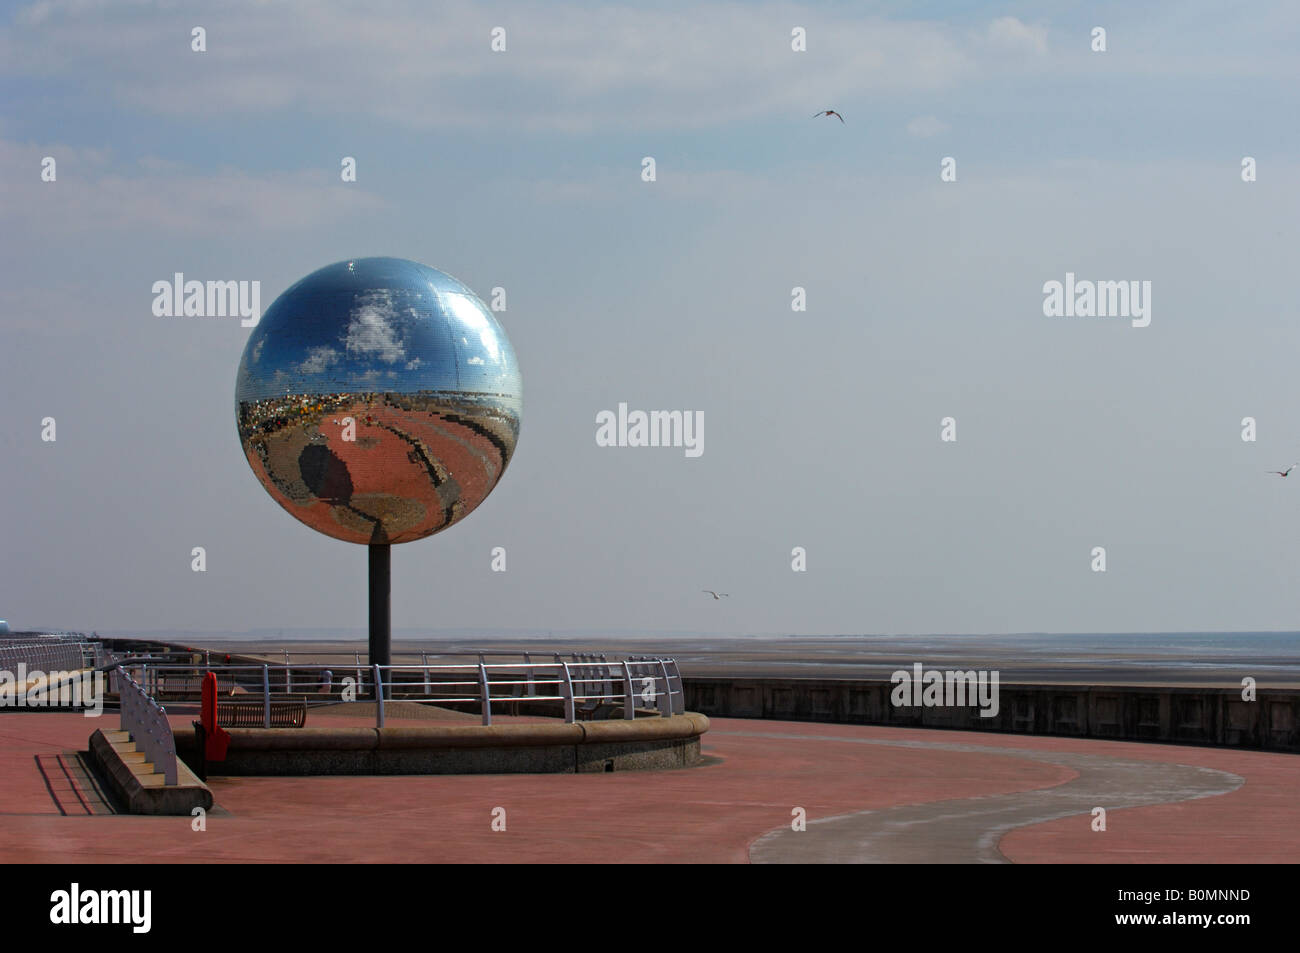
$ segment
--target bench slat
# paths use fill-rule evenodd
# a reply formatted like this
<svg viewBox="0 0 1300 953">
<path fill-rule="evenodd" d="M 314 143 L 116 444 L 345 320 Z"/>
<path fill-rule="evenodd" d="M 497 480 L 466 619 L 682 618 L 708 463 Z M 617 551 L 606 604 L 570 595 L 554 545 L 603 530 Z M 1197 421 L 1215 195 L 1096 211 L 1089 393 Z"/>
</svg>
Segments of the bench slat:
<svg viewBox="0 0 1300 953">
<path fill-rule="evenodd" d="M 247 727 L 252 728 L 263 727 L 266 721 L 264 713 L 264 703 L 260 700 L 218 700 L 217 709 L 217 725 L 224 728 L 235 727 Z M 274 701 L 270 701 L 270 725 L 274 728 L 302 728 L 305 724 L 307 706 L 304 701 Z"/>
</svg>

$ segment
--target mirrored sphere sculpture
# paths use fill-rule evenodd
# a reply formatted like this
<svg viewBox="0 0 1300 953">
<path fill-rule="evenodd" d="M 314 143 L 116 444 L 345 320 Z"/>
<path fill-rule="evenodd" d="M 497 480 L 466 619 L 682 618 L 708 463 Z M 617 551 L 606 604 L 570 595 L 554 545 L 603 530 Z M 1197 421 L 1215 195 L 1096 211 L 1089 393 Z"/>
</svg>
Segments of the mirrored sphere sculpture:
<svg viewBox="0 0 1300 953">
<path fill-rule="evenodd" d="M 304 524 L 330 536 L 362 545 L 410 542 L 444 530 L 473 511 L 495 487 L 514 453 L 522 416 L 522 383 L 512 346 L 490 310 L 465 285 L 438 270 L 399 258 L 368 258 L 341 262 L 318 270 L 290 287 L 269 307 L 248 339 L 236 378 L 236 410 L 239 439 L 251 468 L 273 499 Z"/>
</svg>

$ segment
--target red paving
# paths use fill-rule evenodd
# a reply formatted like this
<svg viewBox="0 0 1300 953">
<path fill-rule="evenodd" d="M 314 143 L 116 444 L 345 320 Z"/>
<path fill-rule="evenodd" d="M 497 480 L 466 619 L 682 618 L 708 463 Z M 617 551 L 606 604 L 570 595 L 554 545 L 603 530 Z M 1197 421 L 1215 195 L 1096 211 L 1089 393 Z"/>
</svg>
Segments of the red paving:
<svg viewBox="0 0 1300 953">
<path fill-rule="evenodd" d="M 36 758 L 84 747 L 96 727 L 117 727 L 117 718 L 41 713 L 0 715 L 0 838 L 10 862 L 555 862 L 747 862 L 749 845 L 766 831 L 789 826 L 793 806 L 804 807 L 810 820 L 857 811 L 1051 787 L 1078 777 L 1070 768 L 1018 758 L 1014 750 L 1067 751 L 1213 767 L 1242 776 L 1247 783 L 1232 793 L 1190 802 L 1111 811 L 1106 833 L 1092 833 L 1085 815 L 1011 831 L 1001 840 L 1002 853 L 1019 862 L 1222 862 L 1295 861 L 1300 858 L 1300 811 L 1295 804 L 1300 758 L 1293 755 L 993 734 L 715 718 L 702 748 L 719 763 L 671 771 L 576 775 L 212 779 L 218 807 L 204 832 L 192 832 L 189 818 L 63 817 L 41 777 Z M 1008 755 L 862 744 L 869 739 L 980 745 L 1011 749 Z M 491 831 L 492 810 L 506 808 L 506 832 Z"/>
<path fill-rule="evenodd" d="M 1196 747 L 1194 759 L 1186 756 L 1187 748 L 1154 745 L 1146 760 L 1188 763 L 1230 772 L 1246 778 L 1246 783 L 1232 794 L 1175 804 L 1111 811 L 1107 817 L 1107 832 L 1092 832 L 1089 825 L 1071 817 L 1009 832 L 1000 842 L 1000 849 L 1011 861 L 1023 863 L 1225 863 L 1300 863 L 1300 756 Z"/>
</svg>

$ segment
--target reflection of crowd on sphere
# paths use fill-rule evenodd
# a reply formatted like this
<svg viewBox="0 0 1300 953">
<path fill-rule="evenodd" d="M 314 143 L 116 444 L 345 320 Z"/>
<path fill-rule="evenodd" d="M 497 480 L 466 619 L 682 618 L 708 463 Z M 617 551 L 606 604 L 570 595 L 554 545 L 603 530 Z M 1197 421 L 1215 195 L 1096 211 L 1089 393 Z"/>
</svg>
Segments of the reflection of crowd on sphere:
<svg viewBox="0 0 1300 953">
<path fill-rule="evenodd" d="M 463 416 L 467 423 L 477 420 L 476 428 L 487 422 L 495 439 L 508 444 L 511 451 L 518 434 L 519 424 L 518 412 L 510 403 L 515 398 L 493 394 L 474 395 L 449 391 L 421 391 L 412 393 L 380 392 L 338 392 L 323 394 L 293 394 L 240 402 L 238 409 L 238 424 L 242 440 L 271 435 L 285 428 L 310 423 L 318 423 L 329 414 L 351 409 L 362 403 L 369 407 L 377 403 L 408 412 L 416 412 L 452 418 Z M 357 424 L 374 425 L 376 421 L 373 415 L 357 415 Z"/>
<path fill-rule="evenodd" d="M 244 439 L 260 434 L 271 434 L 285 427 L 303 422 L 305 418 L 319 419 L 319 415 L 347 407 L 362 399 L 372 400 L 374 395 L 360 395 L 352 393 L 332 393 L 328 394 L 293 394 L 240 403 L 238 411 L 238 426 Z"/>
</svg>

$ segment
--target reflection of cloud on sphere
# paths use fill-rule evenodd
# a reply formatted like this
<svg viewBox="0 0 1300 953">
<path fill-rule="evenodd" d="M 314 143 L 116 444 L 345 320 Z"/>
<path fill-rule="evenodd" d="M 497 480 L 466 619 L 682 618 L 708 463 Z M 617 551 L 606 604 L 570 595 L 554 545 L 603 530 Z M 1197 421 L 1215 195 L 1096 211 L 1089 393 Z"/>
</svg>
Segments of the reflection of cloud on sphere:
<svg viewBox="0 0 1300 953">
<path fill-rule="evenodd" d="M 346 333 L 346 347 L 349 355 L 372 355 L 386 363 L 393 363 L 405 358 L 405 350 L 399 340 L 396 328 L 392 292 L 386 289 L 361 295 L 352 314 Z"/>
<path fill-rule="evenodd" d="M 330 536 L 358 543 L 408 542 L 445 529 L 477 507 L 497 483 L 513 455 L 522 413 L 521 381 L 511 345 L 492 314 L 466 286 L 439 271 L 401 259 L 377 258 L 343 262 L 323 268 L 293 285 L 270 306 L 250 336 L 237 376 L 236 399 L 240 440 L 252 470 L 273 498 L 302 522 Z"/>
<path fill-rule="evenodd" d="M 327 347 L 315 347 L 310 350 L 307 359 L 297 366 L 298 372 L 305 375 L 318 374 L 339 361 L 339 354 L 334 349 Z"/>
</svg>

